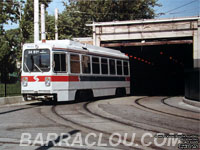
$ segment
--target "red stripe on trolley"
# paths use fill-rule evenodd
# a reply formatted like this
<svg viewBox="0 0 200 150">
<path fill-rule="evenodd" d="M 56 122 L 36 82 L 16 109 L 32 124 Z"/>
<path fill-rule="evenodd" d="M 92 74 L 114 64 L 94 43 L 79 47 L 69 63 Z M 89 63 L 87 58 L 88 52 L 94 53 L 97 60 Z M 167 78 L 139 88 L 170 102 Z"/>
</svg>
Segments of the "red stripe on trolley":
<svg viewBox="0 0 200 150">
<path fill-rule="evenodd" d="M 79 81 L 79 77 L 77 76 L 21 76 L 21 80 L 23 80 L 24 77 L 28 78 L 28 82 L 43 82 L 45 81 L 45 77 L 50 77 L 52 82 L 68 82 Z"/>
<path fill-rule="evenodd" d="M 60 82 L 67 81 L 65 82 L 70 81 L 79 81 L 79 77 L 77 76 L 51 76 L 51 81 L 58 82 Z"/>
</svg>

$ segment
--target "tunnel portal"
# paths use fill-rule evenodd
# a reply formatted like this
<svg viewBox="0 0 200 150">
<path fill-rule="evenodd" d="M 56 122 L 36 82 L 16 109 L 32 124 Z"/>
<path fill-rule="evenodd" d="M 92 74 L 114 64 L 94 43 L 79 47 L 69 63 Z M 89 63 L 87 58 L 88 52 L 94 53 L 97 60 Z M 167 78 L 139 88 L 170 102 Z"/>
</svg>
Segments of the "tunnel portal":
<svg viewBox="0 0 200 150">
<path fill-rule="evenodd" d="M 125 52 L 129 57 L 130 63 L 131 85 L 131 95 L 146 95 L 151 96 L 158 95 L 171 96 L 180 95 L 184 95 L 184 72 L 189 69 L 193 67 L 193 44 L 181 44 L 177 45 L 160 45 L 148 46 L 126 47 Z"/>
<path fill-rule="evenodd" d="M 200 101 L 199 85 L 200 65 L 200 17 L 189 17 L 187 18 L 158 19 L 120 21 L 104 22 L 94 22 L 88 25 L 92 27 L 93 33 L 92 43 L 97 46 L 107 47 L 120 50 L 128 55 L 130 58 L 131 86 L 131 91 L 132 95 L 182 95 L 191 100 Z"/>
</svg>

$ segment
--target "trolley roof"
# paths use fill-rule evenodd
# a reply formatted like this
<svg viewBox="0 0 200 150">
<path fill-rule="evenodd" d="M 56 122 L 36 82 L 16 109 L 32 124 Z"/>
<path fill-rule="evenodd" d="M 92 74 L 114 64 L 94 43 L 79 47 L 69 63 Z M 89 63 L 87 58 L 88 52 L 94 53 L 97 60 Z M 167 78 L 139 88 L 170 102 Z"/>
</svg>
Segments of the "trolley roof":
<svg viewBox="0 0 200 150">
<path fill-rule="evenodd" d="M 86 53 L 97 54 L 111 56 L 117 57 L 125 59 L 128 59 L 128 56 L 127 56 L 123 53 L 117 50 L 115 50 L 107 48 L 95 46 L 87 44 L 83 44 L 75 41 L 67 40 L 47 40 L 46 43 L 43 43 L 40 41 L 36 43 L 30 43 L 24 44 L 23 49 L 23 50 L 28 49 L 36 49 L 45 48 L 50 48 L 58 50 L 69 50 L 69 49 L 74 51 L 75 52 L 81 52 Z"/>
</svg>

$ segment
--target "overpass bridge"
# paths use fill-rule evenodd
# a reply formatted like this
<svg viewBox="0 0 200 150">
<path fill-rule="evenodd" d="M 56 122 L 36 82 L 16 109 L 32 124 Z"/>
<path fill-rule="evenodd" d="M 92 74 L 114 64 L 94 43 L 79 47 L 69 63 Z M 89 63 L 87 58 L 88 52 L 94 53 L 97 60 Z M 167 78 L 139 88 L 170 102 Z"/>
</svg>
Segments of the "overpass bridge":
<svg viewBox="0 0 200 150">
<path fill-rule="evenodd" d="M 89 24 L 93 29 L 93 44 L 99 46 L 107 47 L 121 50 L 129 55 L 131 64 L 131 77 L 132 93 L 138 95 L 146 94 L 151 95 L 158 93 L 162 95 L 170 94 L 175 95 L 183 95 L 185 92 L 185 97 L 199 101 L 199 80 L 200 58 L 200 17 L 191 17 L 189 18 L 161 19 L 140 20 L 128 21 L 99 22 L 94 22 L 93 24 Z M 143 91 L 151 91 L 149 93 Z"/>
</svg>

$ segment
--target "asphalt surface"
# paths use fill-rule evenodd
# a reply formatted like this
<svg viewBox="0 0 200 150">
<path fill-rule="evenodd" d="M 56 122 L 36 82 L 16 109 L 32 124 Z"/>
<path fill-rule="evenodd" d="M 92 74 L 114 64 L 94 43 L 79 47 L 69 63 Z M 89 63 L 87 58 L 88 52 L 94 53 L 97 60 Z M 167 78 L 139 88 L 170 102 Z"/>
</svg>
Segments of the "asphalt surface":
<svg viewBox="0 0 200 150">
<path fill-rule="evenodd" d="M 101 149 L 105 150 L 126 149 L 176 149 L 185 148 L 192 149 L 192 147 L 198 149 L 199 144 L 200 126 L 200 108 L 186 104 L 182 101 L 182 97 L 125 97 L 121 98 L 101 99 L 95 101 L 74 103 L 74 102 L 57 103 L 57 104 L 50 102 L 36 102 L 38 101 L 27 102 L 20 104 L 0 106 L 0 150 L 30 150 L 69 149 Z"/>
</svg>

